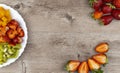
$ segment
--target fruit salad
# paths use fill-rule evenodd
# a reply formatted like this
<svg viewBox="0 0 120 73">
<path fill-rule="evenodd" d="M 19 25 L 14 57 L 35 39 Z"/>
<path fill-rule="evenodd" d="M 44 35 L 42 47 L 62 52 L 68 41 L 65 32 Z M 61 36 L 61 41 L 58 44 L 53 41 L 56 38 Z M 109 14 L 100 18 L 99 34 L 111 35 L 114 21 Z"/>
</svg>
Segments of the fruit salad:
<svg viewBox="0 0 120 73">
<path fill-rule="evenodd" d="M 17 20 L 16 19 L 12 19 L 12 17 L 9 9 L 5 9 L 2 7 L 0 7 L 0 64 L 6 63 L 9 59 L 14 58 L 16 58 L 19 52 L 20 47 L 21 49 L 21 44 L 23 40 L 22 38 L 24 37 L 24 31 Z"/>
</svg>

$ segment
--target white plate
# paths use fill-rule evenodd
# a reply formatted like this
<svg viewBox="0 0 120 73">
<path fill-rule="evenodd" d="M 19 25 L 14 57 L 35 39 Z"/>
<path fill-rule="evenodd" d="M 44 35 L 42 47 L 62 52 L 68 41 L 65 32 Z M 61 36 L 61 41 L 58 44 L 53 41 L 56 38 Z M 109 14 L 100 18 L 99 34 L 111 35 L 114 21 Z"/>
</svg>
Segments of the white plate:
<svg viewBox="0 0 120 73">
<path fill-rule="evenodd" d="M 10 59 L 5 63 L 1 65 L 0 64 L 0 68 L 5 66 L 9 65 L 17 60 L 22 54 L 26 46 L 28 37 L 26 24 L 24 20 L 20 14 L 15 10 L 9 6 L 8 6 L 4 4 L 0 4 L 0 6 L 6 9 L 9 9 L 11 14 L 12 18 L 13 19 L 17 20 L 22 28 L 23 28 L 25 35 L 23 38 L 23 42 L 21 44 L 22 46 L 20 50 L 19 51 L 18 57 L 16 58 Z"/>
</svg>

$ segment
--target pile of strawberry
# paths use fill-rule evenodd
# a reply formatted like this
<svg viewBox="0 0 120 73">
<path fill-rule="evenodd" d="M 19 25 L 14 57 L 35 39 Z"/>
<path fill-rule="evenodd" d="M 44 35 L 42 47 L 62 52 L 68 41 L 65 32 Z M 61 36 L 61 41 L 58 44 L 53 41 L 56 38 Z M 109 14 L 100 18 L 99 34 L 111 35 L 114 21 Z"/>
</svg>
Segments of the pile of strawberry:
<svg viewBox="0 0 120 73">
<path fill-rule="evenodd" d="M 78 60 L 71 60 L 66 64 L 65 68 L 68 72 L 72 73 L 73 71 L 73 73 L 77 71 L 79 73 L 90 73 L 88 72 L 93 73 L 103 73 L 103 70 L 101 69 L 101 65 L 104 65 L 108 63 L 108 59 L 106 54 L 105 54 L 109 49 L 109 45 L 105 42 L 103 43 L 101 43 L 95 47 L 95 50 L 98 54 L 95 55 L 88 59 L 88 60 L 81 62 Z"/>
<path fill-rule="evenodd" d="M 120 20 L 120 0 L 89 0 L 89 3 L 94 10 L 93 14 L 92 12 L 92 16 L 95 20 L 99 20 L 100 22 L 100 24 L 107 25 L 111 23 L 113 19 Z"/>
</svg>

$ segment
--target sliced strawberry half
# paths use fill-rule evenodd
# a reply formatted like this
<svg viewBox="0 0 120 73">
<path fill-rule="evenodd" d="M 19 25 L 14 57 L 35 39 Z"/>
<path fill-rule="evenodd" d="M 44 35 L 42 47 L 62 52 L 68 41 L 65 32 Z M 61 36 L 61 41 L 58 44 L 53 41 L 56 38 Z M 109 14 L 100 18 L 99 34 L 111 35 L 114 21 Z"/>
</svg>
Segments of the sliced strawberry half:
<svg viewBox="0 0 120 73">
<path fill-rule="evenodd" d="M 92 59 L 88 59 L 88 64 L 91 71 L 93 70 L 97 70 L 100 69 L 100 64 L 96 62 L 96 61 Z"/>
<path fill-rule="evenodd" d="M 96 54 L 98 55 L 94 55 L 92 58 L 97 62 L 100 64 L 107 64 L 108 63 L 108 59 L 106 55 L 104 54 Z"/>
<path fill-rule="evenodd" d="M 77 71 L 78 68 L 80 64 L 80 61 L 74 60 L 70 60 L 67 64 L 65 68 L 67 71 L 72 72 Z"/>
<path fill-rule="evenodd" d="M 78 73 L 88 73 L 89 72 L 89 68 L 87 62 L 82 62 L 79 67 L 78 69 Z"/>
<path fill-rule="evenodd" d="M 99 53 L 105 53 L 109 50 L 109 46 L 108 43 L 104 42 L 102 43 L 101 43 L 95 47 L 95 51 Z"/>
</svg>

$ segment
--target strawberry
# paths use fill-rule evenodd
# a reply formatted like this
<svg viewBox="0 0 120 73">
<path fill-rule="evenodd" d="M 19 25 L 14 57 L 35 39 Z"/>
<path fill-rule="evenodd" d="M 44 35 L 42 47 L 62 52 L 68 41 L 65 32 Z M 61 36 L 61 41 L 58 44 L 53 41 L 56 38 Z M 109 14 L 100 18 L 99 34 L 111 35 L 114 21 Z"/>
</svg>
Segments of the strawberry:
<svg viewBox="0 0 120 73">
<path fill-rule="evenodd" d="M 89 0 L 89 4 L 93 7 L 95 11 L 100 9 L 101 5 L 102 7 L 103 1 L 101 0 Z"/>
<path fill-rule="evenodd" d="M 120 8 L 120 0 L 113 0 L 113 4 L 117 7 L 115 8 Z"/>
<path fill-rule="evenodd" d="M 101 16 L 100 23 L 100 24 L 107 25 L 111 23 L 113 19 L 113 16 L 111 15 L 106 15 L 102 17 Z"/>
<path fill-rule="evenodd" d="M 18 28 L 19 23 L 15 20 L 11 20 L 7 25 L 8 27 L 14 30 L 16 30 L 17 26 Z"/>
<path fill-rule="evenodd" d="M 102 11 L 104 14 L 109 13 L 111 13 L 113 8 L 114 9 L 115 9 L 115 5 L 114 7 L 111 3 L 106 3 L 106 4 L 102 6 Z"/>
<path fill-rule="evenodd" d="M 78 73 L 88 73 L 89 71 L 88 65 L 87 62 L 82 62 L 79 67 L 78 69 Z"/>
<path fill-rule="evenodd" d="M 96 12 L 92 13 L 92 17 L 95 19 L 100 19 L 102 17 L 103 13 L 102 11 L 94 11 Z"/>
<path fill-rule="evenodd" d="M 112 12 L 112 15 L 115 19 L 120 20 L 120 10 L 116 9 L 115 8 Z"/>
<path fill-rule="evenodd" d="M 70 60 L 67 64 L 65 68 L 67 71 L 72 72 L 76 71 L 78 68 L 80 64 L 80 61 L 72 60 Z"/>
<path fill-rule="evenodd" d="M 6 32 L 7 34 L 7 36 L 11 39 L 15 38 L 17 34 L 17 31 L 12 29 L 10 29 Z"/>
<path fill-rule="evenodd" d="M 95 47 L 95 51 L 99 53 L 106 53 L 109 49 L 109 45 L 105 42 L 99 44 Z"/>
<path fill-rule="evenodd" d="M 100 69 L 100 64 L 95 61 L 92 59 L 88 59 L 88 64 L 91 71 L 93 70 L 97 70 Z"/>
<path fill-rule="evenodd" d="M 94 55 L 92 58 L 97 62 L 100 64 L 106 64 L 108 61 L 107 56 L 104 54 L 96 54 L 98 55 Z"/>
<path fill-rule="evenodd" d="M 22 42 L 22 38 L 17 36 L 18 37 L 16 37 L 13 39 L 11 40 L 16 44 L 21 43 Z"/>
<path fill-rule="evenodd" d="M 3 35 L 4 40 L 8 43 L 12 41 L 11 40 L 6 34 L 4 37 Z"/>
<path fill-rule="evenodd" d="M 23 29 L 19 26 L 18 28 L 17 26 L 17 30 L 18 36 L 23 37 L 24 37 L 24 33 Z"/>
<path fill-rule="evenodd" d="M 114 0 L 103 0 L 103 2 L 109 2 L 109 3 L 113 1 Z"/>
</svg>

